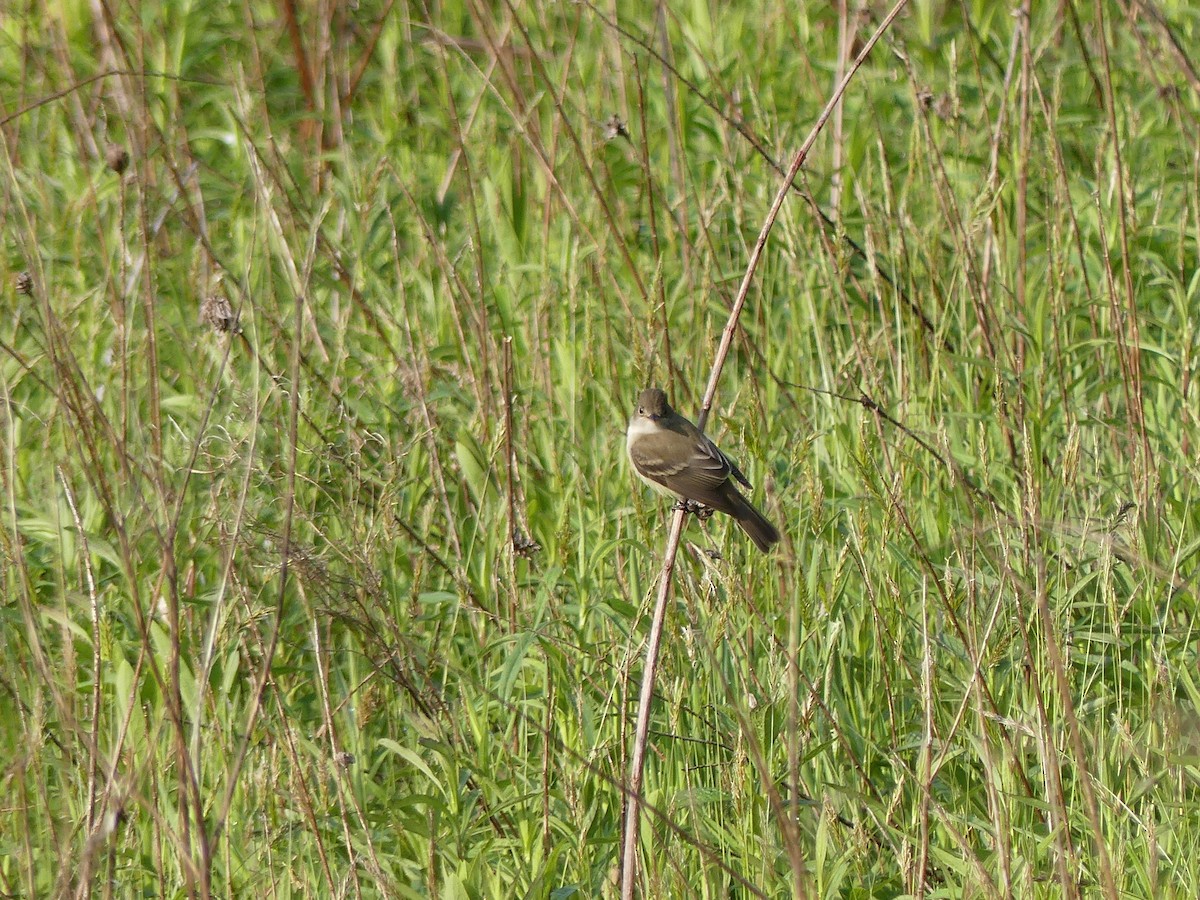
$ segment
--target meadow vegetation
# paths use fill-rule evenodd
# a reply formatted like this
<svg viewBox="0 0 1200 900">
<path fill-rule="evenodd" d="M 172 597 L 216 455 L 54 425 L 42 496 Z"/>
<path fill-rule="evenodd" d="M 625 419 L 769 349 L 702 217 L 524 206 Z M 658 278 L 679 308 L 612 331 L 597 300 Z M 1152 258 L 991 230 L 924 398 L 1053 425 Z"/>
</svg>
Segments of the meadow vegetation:
<svg viewBox="0 0 1200 900">
<path fill-rule="evenodd" d="M 882 4 L 525 2 L 93 4 L 27 0 L 0 9 L 0 796 L 0 895 L 18 897 L 613 897 L 630 741 L 648 621 L 670 513 L 628 471 L 622 433 L 640 388 L 660 384 L 693 417 L 746 262 L 790 159 L 886 7 Z M 762 556 L 726 518 L 687 522 L 660 661 L 645 781 L 638 884 L 643 897 L 1200 897 L 1200 673 L 1197 669 L 1197 345 L 1200 215 L 1200 16 L 1182 0 L 1003 4 L 913 0 L 869 55 L 813 147 L 770 235 L 707 428 L 754 482 L 753 499 L 785 532 L 774 554 Z"/>
</svg>

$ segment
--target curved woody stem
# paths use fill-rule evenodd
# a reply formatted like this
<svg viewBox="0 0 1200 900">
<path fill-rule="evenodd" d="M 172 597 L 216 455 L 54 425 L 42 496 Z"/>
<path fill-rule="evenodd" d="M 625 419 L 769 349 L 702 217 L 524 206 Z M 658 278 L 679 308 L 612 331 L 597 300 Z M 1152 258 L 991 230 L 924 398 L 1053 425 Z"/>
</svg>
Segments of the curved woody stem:
<svg viewBox="0 0 1200 900">
<path fill-rule="evenodd" d="M 633 900 L 635 893 L 642 781 L 652 699 L 663 627 L 686 510 L 681 507 L 675 510 L 667 542 L 647 647 L 639 698 L 639 705 L 626 792 L 625 822 L 621 863 L 621 900 Z M 794 157 L 766 218 L 749 259 L 746 271 L 731 309 L 713 365 L 696 424 L 703 431 L 751 284 L 775 221 L 797 175 L 817 137 L 829 119 L 855 74 L 880 38 L 907 4 L 907 0 L 898 0 L 863 47 L 828 101 L 803 144 Z M 808 895 L 803 882 L 798 880 L 798 896 Z"/>
</svg>

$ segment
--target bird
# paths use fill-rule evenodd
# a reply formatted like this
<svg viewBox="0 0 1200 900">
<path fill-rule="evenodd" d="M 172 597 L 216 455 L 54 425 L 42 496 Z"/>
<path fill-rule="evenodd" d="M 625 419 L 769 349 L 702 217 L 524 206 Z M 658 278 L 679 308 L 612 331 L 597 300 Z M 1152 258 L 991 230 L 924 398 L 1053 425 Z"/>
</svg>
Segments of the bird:
<svg viewBox="0 0 1200 900">
<path fill-rule="evenodd" d="M 627 429 L 627 453 L 637 475 L 653 489 L 709 511 L 714 510 L 732 516 L 761 551 L 768 552 L 780 539 L 780 532 L 739 490 L 735 481 L 750 490 L 750 482 L 733 461 L 728 457 L 690 421 L 672 408 L 665 392 L 658 388 L 647 388 L 641 392 L 636 410 Z"/>
</svg>

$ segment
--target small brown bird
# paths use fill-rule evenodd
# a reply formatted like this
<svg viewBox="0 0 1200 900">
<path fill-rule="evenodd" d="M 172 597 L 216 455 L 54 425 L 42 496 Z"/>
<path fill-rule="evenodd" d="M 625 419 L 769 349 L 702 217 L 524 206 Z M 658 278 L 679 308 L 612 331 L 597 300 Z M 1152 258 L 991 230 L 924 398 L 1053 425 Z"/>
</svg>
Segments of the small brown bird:
<svg viewBox="0 0 1200 900">
<path fill-rule="evenodd" d="M 739 492 L 734 480 L 750 489 L 750 483 L 738 467 L 690 421 L 672 409 L 664 392 L 656 388 L 648 388 L 641 393 L 636 412 L 630 421 L 627 432 L 627 452 L 637 475 L 655 490 L 732 516 L 764 553 L 780 540 L 779 531 Z"/>
</svg>

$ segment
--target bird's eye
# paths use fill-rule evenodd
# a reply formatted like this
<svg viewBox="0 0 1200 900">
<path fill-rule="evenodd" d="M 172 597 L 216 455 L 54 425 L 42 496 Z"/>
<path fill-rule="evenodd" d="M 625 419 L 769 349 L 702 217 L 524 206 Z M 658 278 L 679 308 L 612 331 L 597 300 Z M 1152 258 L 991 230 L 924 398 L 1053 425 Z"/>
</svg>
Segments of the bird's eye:
<svg viewBox="0 0 1200 900">
<path fill-rule="evenodd" d="M 638 414 L 641 415 L 645 415 L 645 408 L 641 406 L 639 406 L 638 410 Z"/>
</svg>

